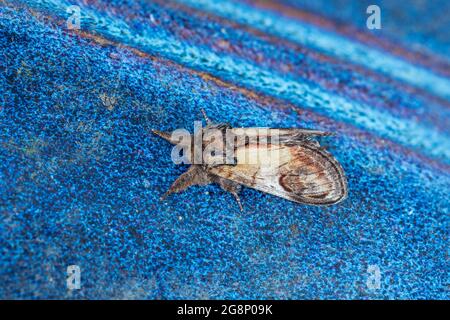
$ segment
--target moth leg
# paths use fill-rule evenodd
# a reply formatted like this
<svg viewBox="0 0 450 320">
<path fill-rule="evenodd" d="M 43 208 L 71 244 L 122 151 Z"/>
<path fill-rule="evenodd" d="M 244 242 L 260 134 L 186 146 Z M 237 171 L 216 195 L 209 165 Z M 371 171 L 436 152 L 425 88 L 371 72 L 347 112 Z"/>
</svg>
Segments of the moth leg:
<svg viewBox="0 0 450 320">
<path fill-rule="evenodd" d="M 241 212 L 245 211 L 244 210 L 242 205 L 241 202 L 240 198 L 238 194 L 234 192 L 232 192 L 232 193 L 236 200 L 239 206 Z"/>
<path fill-rule="evenodd" d="M 206 185 L 212 182 L 208 177 L 205 171 L 200 166 L 196 165 L 191 165 L 188 170 L 179 176 L 174 182 L 169 189 L 161 198 L 162 201 L 169 195 L 173 193 L 178 193 L 186 189 L 191 186 L 196 185 Z"/>
<path fill-rule="evenodd" d="M 218 182 L 222 189 L 226 191 L 231 193 L 235 198 L 238 204 L 241 211 L 242 212 L 244 211 L 240 198 L 238 194 L 238 193 L 241 189 L 241 185 L 238 184 L 229 180 L 224 179 L 220 179 L 216 182 Z"/>
</svg>

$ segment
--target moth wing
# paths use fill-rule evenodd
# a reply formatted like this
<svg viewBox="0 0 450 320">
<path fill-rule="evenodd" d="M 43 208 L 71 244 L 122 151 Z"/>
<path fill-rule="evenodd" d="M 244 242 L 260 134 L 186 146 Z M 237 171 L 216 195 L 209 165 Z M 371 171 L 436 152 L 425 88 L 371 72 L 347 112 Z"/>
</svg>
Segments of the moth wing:
<svg viewBox="0 0 450 320">
<path fill-rule="evenodd" d="M 250 144 L 238 147 L 236 151 L 237 165 L 222 165 L 214 167 L 208 169 L 210 173 L 241 184 L 245 186 L 300 203 L 316 205 L 329 205 L 342 201 L 347 196 L 347 182 L 342 167 L 332 155 L 313 141 L 305 141 L 301 143 L 268 145 L 266 150 L 255 144 Z"/>
</svg>

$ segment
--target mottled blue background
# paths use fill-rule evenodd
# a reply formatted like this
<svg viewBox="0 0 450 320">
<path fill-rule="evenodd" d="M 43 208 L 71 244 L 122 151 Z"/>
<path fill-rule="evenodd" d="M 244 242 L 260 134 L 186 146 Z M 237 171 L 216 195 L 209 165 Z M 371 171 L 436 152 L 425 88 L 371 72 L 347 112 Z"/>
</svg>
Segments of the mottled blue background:
<svg viewBox="0 0 450 320">
<path fill-rule="evenodd" d="M 382 9 L 382 30 L 367 30 L 366 23 L 368 1 L 153 1 L 68 1 L 51 0 L 45 1 L 0 1 L 0 298 L 145 299 L 381 299 L 449 299 L 449 290 L 450 92 L 450 22 L 448 1 L 375 1 Z M 323 208 L 300 205 L 246 188 L 241 195 L 245 211 L 241 213 L 232 196 L 215 185 L 195 187 L 160 202 L 159 198 L 186 167 L 174 165 L 170 159 L 171 145 L 151 134 L 150 129 L 169 130 L 183 127 L 193 131 L 193 121 L 201 119 L 200 108 L 204 108 L 212 119 L 240 126 L 304 127 L 332 131 L 336 136 L 321 140 L 342 164 L 349 182 L 349 198 L 338 205 Z M 66 289 L 66 267 L 75 264 L 81 267 L 81 290 Z M 68 5 L 79 4 L 82 16 L 80 30 L 67 30 Z M 381 272 L 380 290 L 367 287 L 369 265 L 377 265 Z"/>
</svg>

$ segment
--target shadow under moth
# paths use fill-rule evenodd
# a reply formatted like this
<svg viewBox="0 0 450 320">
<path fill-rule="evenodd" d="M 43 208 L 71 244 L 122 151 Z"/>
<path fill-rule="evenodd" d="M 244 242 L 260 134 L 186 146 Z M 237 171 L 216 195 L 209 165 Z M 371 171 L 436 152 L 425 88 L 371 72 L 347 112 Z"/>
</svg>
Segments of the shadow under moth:
<svg viewBox="0 0 450 320">
<path fill-rule="evenodd" d="M 179 176 L 162 198 L 172 193 L 180 192 L 191 186 L 218 183 L 220 187 L 234 196 L 242 212 L 244 211 L 238 194 L 242 186 L 251 188 L 295 202 L 310 205 L 328 205 L 335 204 L 345 199 L 347 195 L 347 181 L 342 168 L 338 161 L 315 140 L 316 137 L 332 135 L 330 133 L 316 130 L 289 128 L 284 129 L 270 128 L 232 128 L 229 124 L 223 123 L 216 124 L 211 122 L 202 109 L 207 126 L 195 131 L 193 135 L 185 130 L 175 131 L 171 133 L 152 130 L 153 133 L 163 138 L 176 146 L 172 152 L 172 158 L 175 163 L 182 163 L 191 164 L 188 170 Z M 181 157 L 182 161 L 174 159 L 174 155 Z"/>
</svg>

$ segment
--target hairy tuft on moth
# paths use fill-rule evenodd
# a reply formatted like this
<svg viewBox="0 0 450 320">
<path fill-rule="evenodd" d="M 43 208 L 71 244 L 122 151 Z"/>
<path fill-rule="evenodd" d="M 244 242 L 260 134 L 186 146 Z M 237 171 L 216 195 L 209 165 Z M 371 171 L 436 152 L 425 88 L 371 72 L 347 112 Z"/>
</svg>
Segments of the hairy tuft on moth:
<svg viewBox="0 0 450 320">
<path fill-rule="evenodd" d="M 242 212 L 243 208 L 238 194 L 242 186 L 248 187 L 295 202 L 310 205 L 330 205 L 335 204 L 345 199 L 348 193 L 347 182 L 343 169 L 337 160 L 319 144 L 315 137 L 333 135 L 330 133 L 316 130 L 289 128 L 233 128 L 227 123 L 213 124 L 202 109 L 202 113 L 207 125 L 203 128 L 197 122 L 194 126 L 194 135 L 183 129 L 171 133 L 152 130 L 153 133 L 175 145 L 172 151 L 172 158 L 175 163 L 191 164 L 188 170 L 179 176 L 162 198 L 166 197 L 171 194 L 180 192 L 191 186 L 218 183 L 222 189 L 231 193 L 235 198 Z"/>
</svg>

